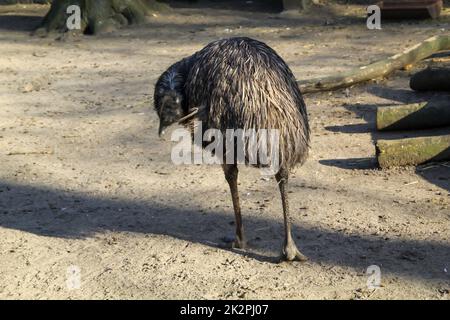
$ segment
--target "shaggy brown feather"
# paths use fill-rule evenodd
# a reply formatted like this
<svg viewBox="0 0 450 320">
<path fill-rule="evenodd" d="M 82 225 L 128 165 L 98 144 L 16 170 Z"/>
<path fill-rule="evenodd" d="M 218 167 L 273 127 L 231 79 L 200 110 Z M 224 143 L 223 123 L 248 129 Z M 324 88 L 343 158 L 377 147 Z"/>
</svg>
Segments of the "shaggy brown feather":
<svg viewBox="0 0 450 320">
<path fill-rule="evenodd" d="M 278 129 L 280 134 L 280 164 L 290 169 L 297 164 L 301 164 L 307 159 L 310 137 L 310 133 L 306 108 L 294 76 L 290 69 L 280 56 L 272 49 L 264 43 L 250 38 L 241 37 L 219 40 L 211 43 L 195 54 L 194 62 L 186 80 L 185 90 L 189 108 L 198 107 L 202 109 L 199 113 L 198 120 L 201 120 L 206 128 L 217 128 L 224 132 L 227 129 Z"/>
</svg>

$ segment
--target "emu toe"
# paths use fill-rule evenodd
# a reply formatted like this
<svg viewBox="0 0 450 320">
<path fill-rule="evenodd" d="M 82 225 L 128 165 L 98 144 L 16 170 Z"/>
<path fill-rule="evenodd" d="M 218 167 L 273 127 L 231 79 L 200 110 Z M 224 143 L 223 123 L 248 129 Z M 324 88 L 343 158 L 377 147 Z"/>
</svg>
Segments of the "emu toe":
<svg viewBox="0 0 450 320">
<path fill-rule="evenodd" d="M 282 260 L 287 261 L 295 261 L 304 262 L 308 261 L 308 258 L 299 251 L 295 245 L 296 244 L 289 244 L 291 245 L 287 245 L 283 248 L 282 255 Z"/>
<path fill-rule="evenodd" d="M 241 239 L 238 237 L 232 237 L 226 236 L 222 238 L 222 240 L 226 245 L 226 247 L 236 249 L 246 249 L 247 245 L 245 239 Z"/>
<path fill-rule="evenodd" d="M 231 243 L 232 248 L 241 249 L 246 249 L 247 245 L 245 239 L 239 239 L 237 236 L 232 243 L 232 245 Z"/>
</svg>

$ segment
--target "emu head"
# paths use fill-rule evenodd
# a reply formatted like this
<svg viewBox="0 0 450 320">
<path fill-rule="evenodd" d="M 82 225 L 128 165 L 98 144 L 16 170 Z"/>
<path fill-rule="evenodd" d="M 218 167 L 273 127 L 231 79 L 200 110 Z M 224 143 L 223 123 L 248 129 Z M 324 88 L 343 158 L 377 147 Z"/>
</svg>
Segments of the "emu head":
<svg viewBox="0 0 450 320">
<path fill-rule="evenodd" d="M 163 135 L 166 128 L 175 123 L 183 117 L 183 109 L 182 104 L 184 99 L 181 93 L 173 89 L 156 88 L 155 92 L 154 105 L 160 120 L 159 128 L 158 132 L 159 136 Z"/>
</svg>

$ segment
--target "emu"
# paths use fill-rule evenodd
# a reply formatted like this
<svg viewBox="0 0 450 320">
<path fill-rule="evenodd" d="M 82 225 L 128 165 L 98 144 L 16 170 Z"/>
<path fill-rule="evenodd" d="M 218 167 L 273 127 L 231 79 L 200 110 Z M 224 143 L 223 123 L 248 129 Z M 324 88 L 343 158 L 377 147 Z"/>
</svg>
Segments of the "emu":
<svg viewBox="0 0 450 320">
<path fill-rule="evenodd" d="M 275 176 L 281 195 L 285 231 L 282 257 L 288 261 L 306 261 L 307 259 L 298 249 L 292 237 L 288 198 L 286 189 L 290 170 L 296 165 L 302 165 L 307 158 L 310 142 L 310 131 L 306 107 L 292 71 L 278 54 L 263 42 L 244 37 L 236 37 L 212 42 L 201 50 L 169 67 L 160 77 L 155 85 L 154 106 L 160 120 L 159 135 L 163 134 L 167 127 L 177 122 L 191 128 L 194 120 L 201 121 L 203 129 L 214 128 L 224 133 L 228 129 L 277 129 L 279 133 L 279 169 Z M 242 221 L 237 182 L 238 176 L 238 168 L 236 163 L 224 163 L 222 167 L 231 192 L 236 224 L 236 234 L 232 247 L 245 249 L 246 243 Z M 256 167 L 261 167 L 257 162 Z"/>
</svg>

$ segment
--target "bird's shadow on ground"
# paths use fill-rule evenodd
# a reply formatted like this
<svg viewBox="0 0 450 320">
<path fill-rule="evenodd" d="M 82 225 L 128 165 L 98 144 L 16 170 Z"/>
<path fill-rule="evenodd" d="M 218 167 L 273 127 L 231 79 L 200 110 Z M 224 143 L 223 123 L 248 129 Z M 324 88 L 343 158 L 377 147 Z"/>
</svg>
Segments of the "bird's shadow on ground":
<svg viewBox="0 0 450 320">
<path fill-rule="evenodd" d="M 233 228 L 230 224 L 234 220 L 232 212 L 201 212 L 191 208 L 177 207 L 175 198 L 170 201 L 171 205 L 149 201 L 133 200 L 116 200 L 57 190 L 53 190 L 46 187 L 17 185 L 9 183 L 0 183 L 0 227 L 24 231 L 41 236 L 65 238 L 86 238 L 94 234 L 108 231 L 141 233 L 152 235 L 163 235 L 221 249 L 220 238 L 225 234 L 230 234 Z M 337 265 L 352 268 L 360 272 L 372 264 L 381 265 L 385 273 L 421 279 L 448 280 L 450 276 L 443 271 L 450 259 L 450 246 L 443 243 L 405 239 L 389 239 L 382 236 L 363 234 L 349 234 L 341 230 L 333 230 L 310 226 L 294 225 L 293 229 L 300 250 L 310 258 L 310 263 Z M 251 245 L 246 251 L 232 251 L 260 261 L 274 263 L 279 261 L 278 249 L 281 245 L 283 230 L 281 220 L 276 222 L 262 217 L 244 216 L 244 222 Z"/>
</svg>

